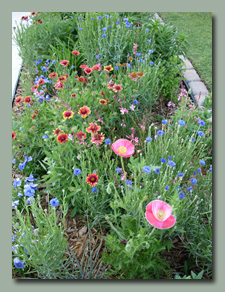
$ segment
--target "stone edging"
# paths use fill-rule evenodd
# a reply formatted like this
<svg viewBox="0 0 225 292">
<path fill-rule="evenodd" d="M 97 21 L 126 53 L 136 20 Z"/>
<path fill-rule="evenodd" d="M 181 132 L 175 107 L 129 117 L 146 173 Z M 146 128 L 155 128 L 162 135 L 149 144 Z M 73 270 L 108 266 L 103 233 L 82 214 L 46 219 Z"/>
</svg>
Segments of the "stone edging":
<svg viewBox="0 0 225 292">
<path fill-rule="evenodd" d="M 190 61 L 186 58 L 185 59 L 182 55 L 180 56 L 179 56 L 184 62 L 185 63 L 182 69 L 184 72 L 183 76 L 191 89 L 191 91 L 197 104 L 200 107 L 198 108 L 202 108 L 201 105 L 204 101 L 206 96 L 210 95 L 209 94 L 209 92 L 194 68 Z M 160 19 L 163 24 L 164 24 L 163 20 L 160 17 L 156 12 L 155 15 L 156 19 Z M 212 117 L 208 120 L 211 120 L 212 122 Z"/>
</svg>

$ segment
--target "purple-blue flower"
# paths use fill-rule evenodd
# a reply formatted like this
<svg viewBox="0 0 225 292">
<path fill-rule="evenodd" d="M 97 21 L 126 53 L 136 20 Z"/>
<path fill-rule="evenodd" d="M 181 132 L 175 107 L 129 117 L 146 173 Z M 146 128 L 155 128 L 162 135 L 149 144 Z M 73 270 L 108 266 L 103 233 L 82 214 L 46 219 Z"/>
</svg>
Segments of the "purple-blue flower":
<svg viewBox="0 0 225 292">
<path fill-rule="evenodd" d="M 164 131 L 159 130 L 158 132 L 157 130 L 157 134 L 160 136 L 164 135 Z"/>
<path fill-rule="evenodd" d="M 188 191 L 192 191 L 193 190 L 192 186 L 187 188 Z"/>
<path fill-rule="evenodd" d="M 199 122 L 198 122 L 201 126 L 205 126 L 205 122 L 203 120 L 199 120 Z"/>
<path fill-rule="evenodd" d="M 21 182 L 20 178 L 17 178 L 14 180 L 13 187 L 19 187 L 20 186 L 22 182 Z"/>
<path fill-rule="evenodd" d="M 179 173 L 179 171 L 177 175 L 181 177 L 185 176 L 184 175 L 184 173 Z"/>
<path fill-rule="evenodd" d="M 149 50 L 149 53 L 152 54 L 153 52 L 153 50 Z"/>
<path fill-rule="evenodd" d="M 204 136 L 204 133 L 202 131 L 198 131 L 198 135 L 200 136 Z"/>
<path fill-rule="evenodd" d="M 122 169 L 118 167 L 116 169 L 117 174 L 120 174 L 122 171 Z"/>
<path fill-rule="evenodd" d="M 160 173 L 160 170 L 157 168 L 155 168 L 155 173 L 158 174 Z"/>
<path fill-rule="evenodd" d="M 178 122 L 180 126 L 184 126 L 186 124 L 184 120 L 179 120 Z"/>
<path fill-rule="evenodd" d="M 81 174 L 81 170 L 79 168 L 75 168 L 77 169 L 74 169 L 73 173 L 76 175 L 77 175 Z"/>
<path fill-rule="evenodd" d="M 164 124 L 167 124 L 167 120 L 162 120 L 163 125 Z"/>
<path fill-rule="evenodd" d="M 184 199 L 185 196 L 183 192 L 181 191 L 179 194 L 179 198 L 182 199 Z"/>
<path fill-rule="evenodd" d="M 94 193 L 98 192 L 98 189 L 96 187 L 92 187 L 92 192 Z"/>
<path fill-rule="evenodd" d="M 136 99 L 132 102 L 135 104 L 139 103 L 138 102 Z"/>
<path fill-rule="evenodd" d="M 191 181 L 193 185 L 197 184 L 197 179 L 193 178 L 192 177 Z"/>
<path fill-rule="evenodd" d="M 21 261 L 17 258 L 14 259 L 14 264 L 16 268 L 21 269 L 19 268 L 23 269 L 24 267 L 24 262 Z"/>
<path fill-rule="evenodd" d="M 127 185 L 132 185 L 132 181 L 128 180 L 126 182 Z"/>
<path fill-rule="evenodd" d="M 107 31 L 107 28 L 105 27 L 102 28 L 103 31 Z"/>
<path fill-rule="evenodd" d="M 147 166 L 145 166 L 144 165 L 143 170 L 145 173 L 150 173 L 151 172 L 151 168 Z"/>
<path fill-rule="evenodd" d="M 152 140 L 152 138 L 151 137 L 147 137 L 146 140 L 147 142 L 151 142 Z"/>
<path fill-rule="evenodd" d="M 165 190 L 168 190 L 169 188 L 169 186 L 167 186 L 166 185 Z"/>
<path fill-rule="evenodd" d="M 50 200 L 50 203 L 52 207 L 55 207 L 59 205 L 59 201 L 55 198 L 54 198 Z"/>
<path fill-rule="evenodd" d="M 150 43 L 151 43 L 151 40 L 149 39 L 146 40 Z"/>
<path fill-rule="evenodd" d="M 173 167 L 177 164 L 171 160 L 172 161 L 168 161 L 167 165 L 171 167 Z"/>
<path fill-rule="evenodd" d="M 48 137 L 49 136 L 45 135 L 41 138 L 46 139 L 48 139 Z"/>
<path fill-rule="evenodd" d="M 200 164 L 205 165 L 206 164 L 204 160 L 200 160 Z"/>
<path fill-rule="evenodd" d="M 166 161 L 166 159 L 163 158 L 159 160 L 162 162 L 163 163 L 167 162 Z"/>
<path fill-rule="evenodd" d="M 105 144 L 108 145 L 112 142 L 111 141 L 109 138 L 105 140 Z"/>
<path fill-rule="evenodd" d="M 150 61 L 150 66 L 151 66 L 155 63 L 153 61 Z"/>
</svg>

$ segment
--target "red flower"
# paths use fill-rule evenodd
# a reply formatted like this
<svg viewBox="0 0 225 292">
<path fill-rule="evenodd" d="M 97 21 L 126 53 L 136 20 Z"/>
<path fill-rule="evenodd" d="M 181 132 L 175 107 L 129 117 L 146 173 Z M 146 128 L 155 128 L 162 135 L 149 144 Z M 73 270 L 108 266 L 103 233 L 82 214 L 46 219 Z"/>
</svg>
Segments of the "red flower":
<svg viewBox="0 0 225 292">
<path fill-rule="evenodd" d="M 80 68 L 84 69 L 89 66 L 82 64 L 84 65 L 80 65 Z"/>
<path fill-rule="evenodd" d="M 146 206 L 146 211 L 145 216 L 147 220 L 150 224 L 158 229 L 167 229 L 173 227 L 176 222 L 175 216 L 171 215 L 172 211 L 172 207 L 170 205 L 163 201 L 157 200 L 155 200 L 151 202 Z"/>
<path fill-rule="evenodd" d="M 41 21 L 43 20 L 39 19 L 38 18 L 37 23 L 41 23 L 40 24 L 43 22 Z"/>
<path fill-rule="evenodd" d="M 32 92 L 36 90 L 40 85 L 41 84 L 36 84 L 38 85 L 33 85 L 35 86 L 31 87 L 31 90 Z"/>
<path fill-rule="evenodd" d="M 119 139 L 114 143 L 112 144 L 112 148 L 115 153 L 120 156 L 125 157 L 129 157 L 134 154 L 135 149 L 133 145 L 129 140 L 123 139 Z"/>
<path fill-rule="evenodd" d="M 96 133 L 98 134 L 93 134 L 92 137 L 92 143 L 96 144 L 97 147 L 98 145 L 99 147 L 100 143 L 101 145 L 104 139 L 104 135 L 102 133 L 100 134 Z"/>
<path fill-rule="evenodd" d="M 31 96 L 28 96 L 24 98 L 24 102 L 26 103 L 30 103 L 31 99 Z"/>
<path fill-rule="evenodd" d="M 22 101 L 22 97 L 20 96 L 15 99 L 15 104 L 17 105 Z"/>
<path fill-rule="evenodd" d="M 84 82 L 85 80 L 85 78 L 81 76 L 78 78 L 79 83 L 80 82 Z"/>
<path fill-rule="evenodd" d="M 76 94 L 74 93 L 75 94 L 71 94 L 71 97 L 76 97 Z"/>
<path fill-rule="evenodd" d="M 32 12 L 31 14 L 32 16 L 37 14 L 37 12 Z"/>
<path fill-rule="evenodd" d="M 87 132 L 90 133 L 94 134 L 101 130 L 101 126 L 100 126 L 95 123 L 90 123 L 89 127 L 87 128 L 86 129 Z"/>
<path fill-rule="evenodd" d="M 51 72 L 53 73 L 49 74 L 49 78 L 57 77 L 59 75 L 57 73 Z"/>
<path fill-rule="evenodd" d="M 68 135 L 64 133 L 61 134 L 57 136 L 57 141 L 60 143 L 64 143 L 68 141 Z"/>
<path fill-rule="evenodd" d="M 91 74 L 93 71 L 91 68 L 87 67 L 84 69 L 84 70 L 86 74 Z"/>
<path fill-rule="evenodd" d="M 12 133 L 12 139 L 16 139 L 15 138 L 17 134 L 13 132 Z"/>
<path fill-rule="evenodd" d="M 84 118 L 91 113 L 90 108 L 86 107 L 88 106 L 83 106 L 85 107 L 80 108 L 78 114 L 82 115 L 80 116 Z"/>
<path fill-rule="evenodd" d="M 58 81 L 66 81 L 67 77 L 66 79 L 66 76 L 60 76 L 62 77 L 58 77 Z"/>
<path fill-rule="evenodd" d="M 92 67 L 92 70 L 100 71 L 101 69 L 101 64 L 100 63 L 95 65 Z"/>
<path fill-rule="evenodd" d="M 33 119 L 36 117 L 36 114 L 32 114 L 34 115 L 30 118 Z"/>
<path fill-rule="evenodd" d="M 80 131 L 81 132 L 76 133 L 76 137 L 77 139 L 82 141 L 82 140 L 86 139 L 86 134 Z"/>
<path fill-rule="evenodd" d="M 61 60 L 60 63 L 62 65 L 65 67 L 67 67 L 69 63 L 69 61 L 67 60 Z"/>
<path fill-rule="evenodd" d="M 108 83 L 108 87 L 109 89 L 113 89 L 114 85 L 114 83 L 110 82 L 112 83 Z"/>
<path fill-rule="evenodd" d="M 76 51 L 72 51 L 72 54 L 75 55 L 79 55 L 80 53 L 81 52 L 74 50 Z"/>
<path fill-rule="evenodd" d="M 89 174 L 86 180 L 86 181 L 90 186 L 94 187 L 98 182 L 98 175 L 93 173 L 91 174 Z"/>
<path fill-rule="evenodd" d="M 38 82 L 39 86 L 40 85 L 45 83 L 45 80 L 41 78 L 40 78 Z"/>
<path fill-rule="evenodd" d="M 75 112 L 69 111 L 64 111 L 63 114 L 64 119 L 68 119 L 73 117 L 74 113 Z"/>
<path fill-rule="evenodd" d="M 114 69 L 113 68 L 110 64 L 109 66 L 104 66 L 104 70 L 110 72 L 110 71 Z"/>
<path fill-rule="evenodd" d="M 55 88 L 58 89 L 63 89 L 64 83 L 60 82 L 59 82 L 55 84 Z"/>
<path fill-rule="evenodd" d="M 124 89 L 122 87 L 121 84 L 117 85 L 118 84 L 114 84 L 113 89 L 114 92 L 119 92 Z"/>
<path fill-rule="evenodd" d="M 101 104 L 107 104 L 109 101 L 109 99 L 104 100 L 106 99 L 100 99 L 99 102 Z"/>
<path fill-rule="evenodd" d="M 142 71 L 138 72 L 137 71 L 137 75 L 141 77 L 144 77 L 144 75 Z"/>
<path fill-rule="evenodd" d="M 60 132 L 63 132 L 59 129 L 55 129 L 54 131 L 53 129 L 53 134 L 56 136 L 58 136 Z"/>
</svg>

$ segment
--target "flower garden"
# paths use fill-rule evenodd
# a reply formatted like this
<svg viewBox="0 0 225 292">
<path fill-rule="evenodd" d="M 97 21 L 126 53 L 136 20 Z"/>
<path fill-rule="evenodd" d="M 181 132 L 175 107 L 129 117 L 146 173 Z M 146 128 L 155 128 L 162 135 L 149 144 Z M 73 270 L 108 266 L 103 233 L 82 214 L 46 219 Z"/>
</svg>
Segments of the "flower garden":
<svg viewBox="0 0 225 292">
<path fill-rule="evenodd" d="M 182 61 L 179 56 L 184 55 L 189 46 L 184 35 L 179 35 L 174 27 L 163 24 L 150 13 L 102 13 L 52 12 L 38 13 L 34 12 L 28 16 L 24 16 L 15 31 L 14 39 L 18 46 L 24 63 L 12 111 L 12 278 L 35 279 L 212 279 L 212 125 L 208 108 L 213 96 L 206 97 L 204 108 L 197 106 L 191 99 L 188 90 L 182 81 Z"/>
</svg>

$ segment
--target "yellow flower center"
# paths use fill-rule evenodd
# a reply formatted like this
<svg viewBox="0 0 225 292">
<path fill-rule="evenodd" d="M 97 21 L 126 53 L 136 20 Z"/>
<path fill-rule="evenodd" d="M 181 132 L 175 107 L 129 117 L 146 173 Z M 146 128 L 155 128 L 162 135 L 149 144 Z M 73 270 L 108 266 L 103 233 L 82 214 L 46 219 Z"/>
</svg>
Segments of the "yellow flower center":
<svg viewBox="0 0 225 292">
<path fill-rule="evenodd" d="M 123 146 L 120 146 L 118 150 L 119 154 L 122 154 L 120 155 L 125 154 L 126 154 L 127 150 L 127 148 Z"/>
<path fill-rule="evenodd" d="M 165 211 L 163 210 L 158 210 L 156 213 L 156 215 L 159 220 L 163 220 L 166 215 Z"/>
</svg>

